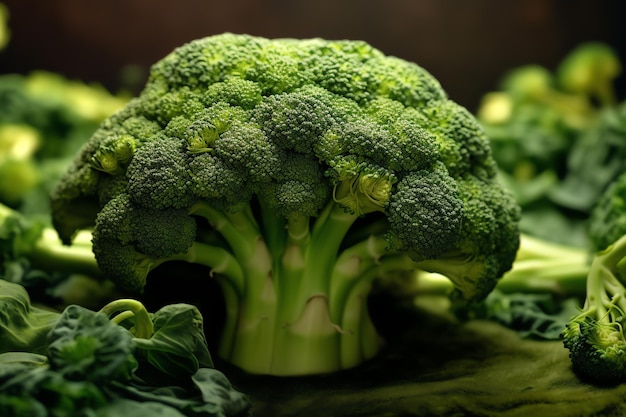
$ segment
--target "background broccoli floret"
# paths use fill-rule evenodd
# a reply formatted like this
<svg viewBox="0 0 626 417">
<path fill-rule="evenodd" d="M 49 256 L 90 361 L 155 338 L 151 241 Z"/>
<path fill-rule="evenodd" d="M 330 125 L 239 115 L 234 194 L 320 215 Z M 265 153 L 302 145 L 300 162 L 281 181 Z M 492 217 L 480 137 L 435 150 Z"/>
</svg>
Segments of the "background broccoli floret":
<svg viewBox="0 0 626 417">
<path fill-rule="evenodd" d="M 0 77 L 0 202 L 30 215 L 35 215 L 46 220 L 50 214 L 48 196 L 55 183 L 67 167 L 74 155 L 103 120 L 126 103 L 127 98 L 122 95 L 113 95 L 100 86 L 69 80 L 57 74 L 37 70 L 27 75 L 5 74 Z"/>
<path fill-rule="evenodd" d="M 603 191 L 624 169 L 625 106 L 618 94 L 622 66 L 618 54 L 609 45 L 592 42 L 579 44 L 558 62 L 554 70 L 533 63 L 514 68 L 504 75 L 499 90 L 485 94 L 476 115 L 488 135 L 501 180 L 514 194 L 524 213 L 520 223 L 521 232 L 562 244 L 588 248 L 587 226 L 592 209 Z"/>
</svg>

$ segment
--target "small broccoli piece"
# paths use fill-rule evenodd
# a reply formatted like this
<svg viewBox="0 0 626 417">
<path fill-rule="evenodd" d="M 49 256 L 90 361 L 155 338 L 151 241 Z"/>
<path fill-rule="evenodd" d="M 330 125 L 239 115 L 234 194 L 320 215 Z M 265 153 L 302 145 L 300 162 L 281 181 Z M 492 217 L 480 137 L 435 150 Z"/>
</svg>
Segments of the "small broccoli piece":
<svg viewBox="0 0 626 417">
<path fill-rule="evenodd" d="M 163 210 L 138 208 L 130 203 L 128 194 L 120 194 L 108 201 L 98 214 L 95 223 L 95 228 L 92 235 L 93 251 L 98 265 L 105 275 L 113 277 L 123 287 L 134 290 L 141 290 L 144 286 L 149 272 L 157 266 L 166 261 L 181 260 L 202 264 L 208 261 L 210 266 L 217 267 L 215 259 L 221 256 L 222 262 L 221 273 L 236 275 L 240 273 L 236 264 L 228 261 L 228 257 L 223 254 L 223 250 L 196 241 L 196 223 L 193 217 L 189 216 L 187 211 L 179 209 L 167 209 Z"/>
<path fill-rule="evenodd" d="M 624 333 L 624 313 L 626 309 L 626 289 L 621 280 L 623 269 L 622 262 L 626 256 L 626 236 L 622 236 L 604 250 L 597 253 L 593 259 L 587 278 L 587 296 L 581 313 L 571 319 L 562 335 L 564 345 L 570 352 L 573 369 L 582 379 L 601 385 L 620 383 L 626 381 L 626 337 Z"/>
<path fill-rule="evenodd" d="M 383 275 L 413 271 L 423 266 L 448 274 L 462 295 L 471 299 L 484 297 L 511 265 L 518 245 L 519 208 L 497 179 L 488 139 L 470 112 L 448 99 L 436 79 L 418 65 L 385 55 L 361 41 L 271 39 L 226 33 L 188 43 L 154 64 L 144 90 L 123 109 L 105 121 L 79 153 L 52 195 L 53 221 L 61 237 L 67 241 L 82 227 L 93 227 L 93 249 L 103 273 L 122 287 L 139 292 L 150 283 L 150 270 L 173 259 L 206 265 L 222 288 L 228 311 L 218 354 L 246 371 L 265 374 L 294 375 L 331 372 L 352 367 L 377 354 L 382 344 L 365 305 L 373 281 Z"/>
<path fill-rule="evenodd" d="M 579 46 L 574 50 L 562 61 L 557 70 L 558 82 L 565 91 L 586 95 L 597 101 L 600 105 L 609 106 L 616 104 L 615 90 L 613 83 L 621 72 L 622 68 L 619 56 L 611 47 L 603 43 L 589 42 Z"/>
<path fill-rule="evenodd" d="M 502 276 L 511 268 L 507 266 L 513 264 L 519 245 L 519 241 L 510 239 L 511 234 L 517 233 L 516 221 L 519 215 L 516 203 L 508 199 L 508 204 L 496 203 L 501 198 L 501 193 L 493 189 L 489 183 L 477 178 L 470 178 L 458 181 L 459 198 L 462 203 L 460 219 L 460 236 L 453 250 L 449 250 L 443 258 L 443 262 L 436 258 L 422 265 L 422 269 L 441 273 L 450 278 L 466 300 L 481 300 L 496 286 L 497 282 L 483 278 L 487 276 Z"/>
</svg>

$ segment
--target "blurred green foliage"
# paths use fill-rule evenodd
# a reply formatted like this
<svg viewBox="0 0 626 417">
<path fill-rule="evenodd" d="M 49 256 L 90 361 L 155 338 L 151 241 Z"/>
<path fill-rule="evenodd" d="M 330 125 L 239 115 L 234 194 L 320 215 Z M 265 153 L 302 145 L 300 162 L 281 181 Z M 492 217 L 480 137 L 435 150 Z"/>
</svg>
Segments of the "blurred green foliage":
<svg viewBox="0 0 626 417">
<path fill-rule="evenodd" d="M 485 94 L 477 111 L 477 115 L 491 140 L 493 154 L 499 165 L 501 179 L 514 193 L 523 210 L 521 226 L 523 232 L 554 241 L 587 248 L 587 225 L 590 212 L 601 194 L 612 180 L 625 169 L 626 141 L 626 103 L 621 102 L 615 91 L 615 82 L 621 73 L 622 66 L 615 51 L 605 44 L 591 42 L 582 44 L 570 52 L 553 71 L 538 65 L 528 65 L 513 69 L 503 77 L 499 90 Z"/>
<path fill-rule="evenodd" d="M 37 71 L 27 75 L 9 74 L 0 76 L 0 201 L 25 213 L 48 215 L 48 192 L 82 145 L 105 118 L 123 106 L 129 98 L 124 94 L 112 94 L 99 85 L 91 85 L 67 79 L 61 75 L 42 71 Z"/>
</svg>

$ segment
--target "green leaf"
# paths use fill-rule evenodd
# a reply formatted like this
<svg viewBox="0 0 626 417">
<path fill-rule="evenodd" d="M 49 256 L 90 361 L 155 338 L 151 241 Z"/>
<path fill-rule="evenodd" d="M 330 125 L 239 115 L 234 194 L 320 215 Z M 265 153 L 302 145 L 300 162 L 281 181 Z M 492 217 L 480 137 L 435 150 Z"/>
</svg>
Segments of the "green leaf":
<svg viewBox="0 0 626 417">
<path fill-rule="evenodd" d="M 0 381 L 0 415 L 5 416 L 65 417 L 81 415 L 80 411 L 89 408 L 98 408 L 104 406 L 107 402 L 105 395 L 95 384 L 87 381 L 70 381 L 66 379 L 59 373 L 51 370 L 46 367 L 32 368 L 28 365 L 20 364 L 1 366 Z"/>
<path fill-rule="evenodd" d="M 139 365 L 138 375 L 145 377 L 147 371 L 155 378 L 163 377 L 167 380 L 173 377 L 187 379 L 201 367 L 214 367 L 206 342 L 203 325 L 203 319 L 197 307 L 189 304 L 171 304 L 162 308 L 153 315 L 154 333 L 150 339 L 137 338 L 133 339 L 138 351 L 138 357 L 144 360 Z M 151 370 L 146 370 L 145 365 L 150 366 Z"/>
<path fill-rule="evenodd" d="M 174 408 L 161 403 L 149 401 L 144 402 L 129 400 L 130 399 L 119 398 L 106 406 L 93 411 L 93 417 L 118 417 L 122 416 L 127 417 L 184 417 L 186 416 Z"/>
<path fill-rule="evenodd" d="M 48 333 L 60 317 L 58 313 L 32 307 L 29 295 L 21 285 L 0 280 L 0 353 L 15 351 L 26 351 L 41 354 L 45 353 L 46 347 L 46 338 Z"/>
<path fill-rule="evenodd" d="M 122 327 L 112 323 L 104 313 L 95 312 L 76 305 L 70 305 L 63 312 L 58 322 L 50 332 L 48 339 L 48 352 L 51 368 L 58 371 L 70 379 L 106 383 L 120 379 L 128 379 L 138 364 L 133 356 L 134 348 L 130 332 Z"/>
<path fill-rule="evenodd" d="M 242 416 L 251 406 L 249 399 L 243 394 L 233 388 L 230 382 L 223 373 L 215 369 L 201 368 L 193 375 L 192 380 L 201 393 L 204 404 L 217 404 L 225 415 L 237 415 Z"/>
</svg>

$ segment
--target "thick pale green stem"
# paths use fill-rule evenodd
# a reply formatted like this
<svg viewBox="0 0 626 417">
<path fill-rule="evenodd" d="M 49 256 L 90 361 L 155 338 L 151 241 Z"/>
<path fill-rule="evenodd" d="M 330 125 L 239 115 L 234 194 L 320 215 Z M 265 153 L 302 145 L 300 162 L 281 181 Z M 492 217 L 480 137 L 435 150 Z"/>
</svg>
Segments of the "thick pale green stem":
<svg viewBox="0 0 626 417">
<path fill-rule="evenodd" d="M 347 212 L 337 204 L 331 204 L 320 214 L 311 230 L 308 218 L 290 218 L 285 224 L 284 243 L 280 241 L 280 233 L 273 233 L 272 248 L 283 248 L 280 257 L 269 253 L 267 246 L 260 236 L 256 236 L 254 250 L 233 251 L 244 275 L 243 292 L 233 288 L 231 281 L 225 281 L 223 286 L 228 306 L 228 318 L 219 353 L 225 359 L 251 373 L 279 375 L 303 375 L 333 372 L 354 366 L 377 353 L 381 345 L 367 310 L 367 296 L 375 273 L 365 271 L 372 268 L 384 251 L 381 240 L 374 240 L 356 245 L 344 255 L 339 256 L 340 244 L 358 216 Z M 226 219 L 209 212 L 220 231 L 227 233 L 226 240 L 234 246 L 240 236 L 252 237 L 235 223 L 225 224 L 220 221 Z M 363 260 L 355 270 L 349 270 L 355 256 Z M 341 283 L 343 278 L 355 274 L 354 280 Z"/>
<path fill-rule="evenodd" d="M 148 339 L 152 337 L 153 331 L 153 323 L 144 305 L 137 300 L 131 299 L 118 299 L 107 304 L 100 310 L 115 322 L 120 322 L 124 319 L 128 318 L 131 314 L 134 319 L 134 324 L 132 331 L 135 337 L 139 338 Z M 116 313 L 121 313 L 117 316 L 115 316 Z"/>
<path fill-rule="evenodd" d="M 300 319 L 303 307 L 307 304 L 312 297 L 322 296 L 327 298 L 330 292 L 331 278 L 341 243 L 345 235 L 356 219 L 356 215 L 348 213 L 338 205 L 333 203 L 324 210 L 317 219 L 311 233 L 310 239 L 304 234 L 300 233 L 289 239 L 290 243 L 283 257 L 283 262 L 277 272 L 278 286 L 277 290 L 280 302 L 286 302 L 279 309 L 281 326 L 288 326 Z"/>
<path fill-rule="evenodd" d="M 338 340 L 338 335 L 341 331 L 337 324 L 331 322 L 328 307 L 328 299 L 322 293 L 309 298 L 300 308 L 300 314 L 296 320 L 277 328 L 275 349 L 271 371 L 272 375 L 303 375 L 333 372 L 342 369 Z"/>
<path fill-rule="evenodd" d="M 334 372 L 356 366 L 377 353 L 381 346 L 381 341 L 369 317 L 367 298 L 372 282 L 381 271 L 379 260 L 385 254 L 386 242 L 380 237 L 356 244 L 340 255 L 342 242 L 358 216 L 345 210 L 333 201 L 316 219 L 311 228 L 309 217 L 293 217 L 281 222 L 262 202 L 260 218 L 263 222 L 262 231 L 246 213 L 222 213 L 201 205 L 194 209 L 193 214 L 205 216 L 214 228 L 221 233 L 230 246 L 237 265 L 241 268 L 242 281 L 219 277 L 227 304 L 227 318 L 218 353 L 226 360 L 250 373 L 292 376 Z M 402 269 L 407 263 L 402 261 Z M 266 234 L 269 240 L 262 239 Z"/>
<path fill-rule="evenodd" d="M 216 231 L 222 235 L 229 245 L 237 265 L 241 270 L 241 280 L 238 274 L 226 274 L 221 281 L 227 306 L 227 317 L 224 332 L 220 341 L 219 354 L 244 369 L 257 373 L 266 373 L 272 361 L 277 302 L 273 274 L 273 259 L 257 223 L 248 210 L 231 213 L 222 212 L 200 203 L 191 210 L 192 214 L 205 217 Z M 212 267 L 217 268 L 217 263 Z"/>
<path fill-rule="evenodd" d="M 262 238 L 259 236 L 254 240 L 255 248 L 247 259 L 240 259 L 245 278 L 238 315 L 234 341 L 226 340 L 220 342 L 229 348 L 220 348 L 220 354 L 229 354 L 227 359 L 236 365 L 250 372 L 257 373 L 271 373 L 272 359 L 274 350 L 277 309 L 279 305 L 273 277 L 271 256 Z"/>
<path fill-rule="evenodd" d="M 206 204 L 202 203 L 198 203 L 190 210 L 190 214 L 203 217 L 208 220 L 212 227 L 224 237 L 231 247 L 233 253 L 237 259 L 246 259 L 250 258 L 255 250 L 255 238 L 261 235 L 258 225 L 247 210 L 243 210 L 231 213 L 224 212 L 213 208 Z"/>
<path fill-rule="evenodd" d="M 81 239 L 74 245 L 69 246 L 63 244 L 57 233 L 51 229 L 45 229 L 40 238 L 27 255 L 30 260 L 35 267 L 40 267 L 50 270 L 65 272 L 81 273 L 93 277 L 98 277 L 102 274 L 98 266 L 90 244 L 86 244 Z"/>
<path fill-rule="evenodd" d="M 307 248 L 305 256 L 307 264 L 304 272 L 303 281 L 303 290 L 309 293 L 306 297 L 317 294 L 317 292 L 324 293 L 329 289 L 331 275 L 337 258 L 339 253 L 340 246 L 349 230 L 358 217 L 356 214 L 345 211 L 342 207 L 337 204 L 331 204 L 316 221 L 311 234 L 311 241 Z"/>
</svg>

